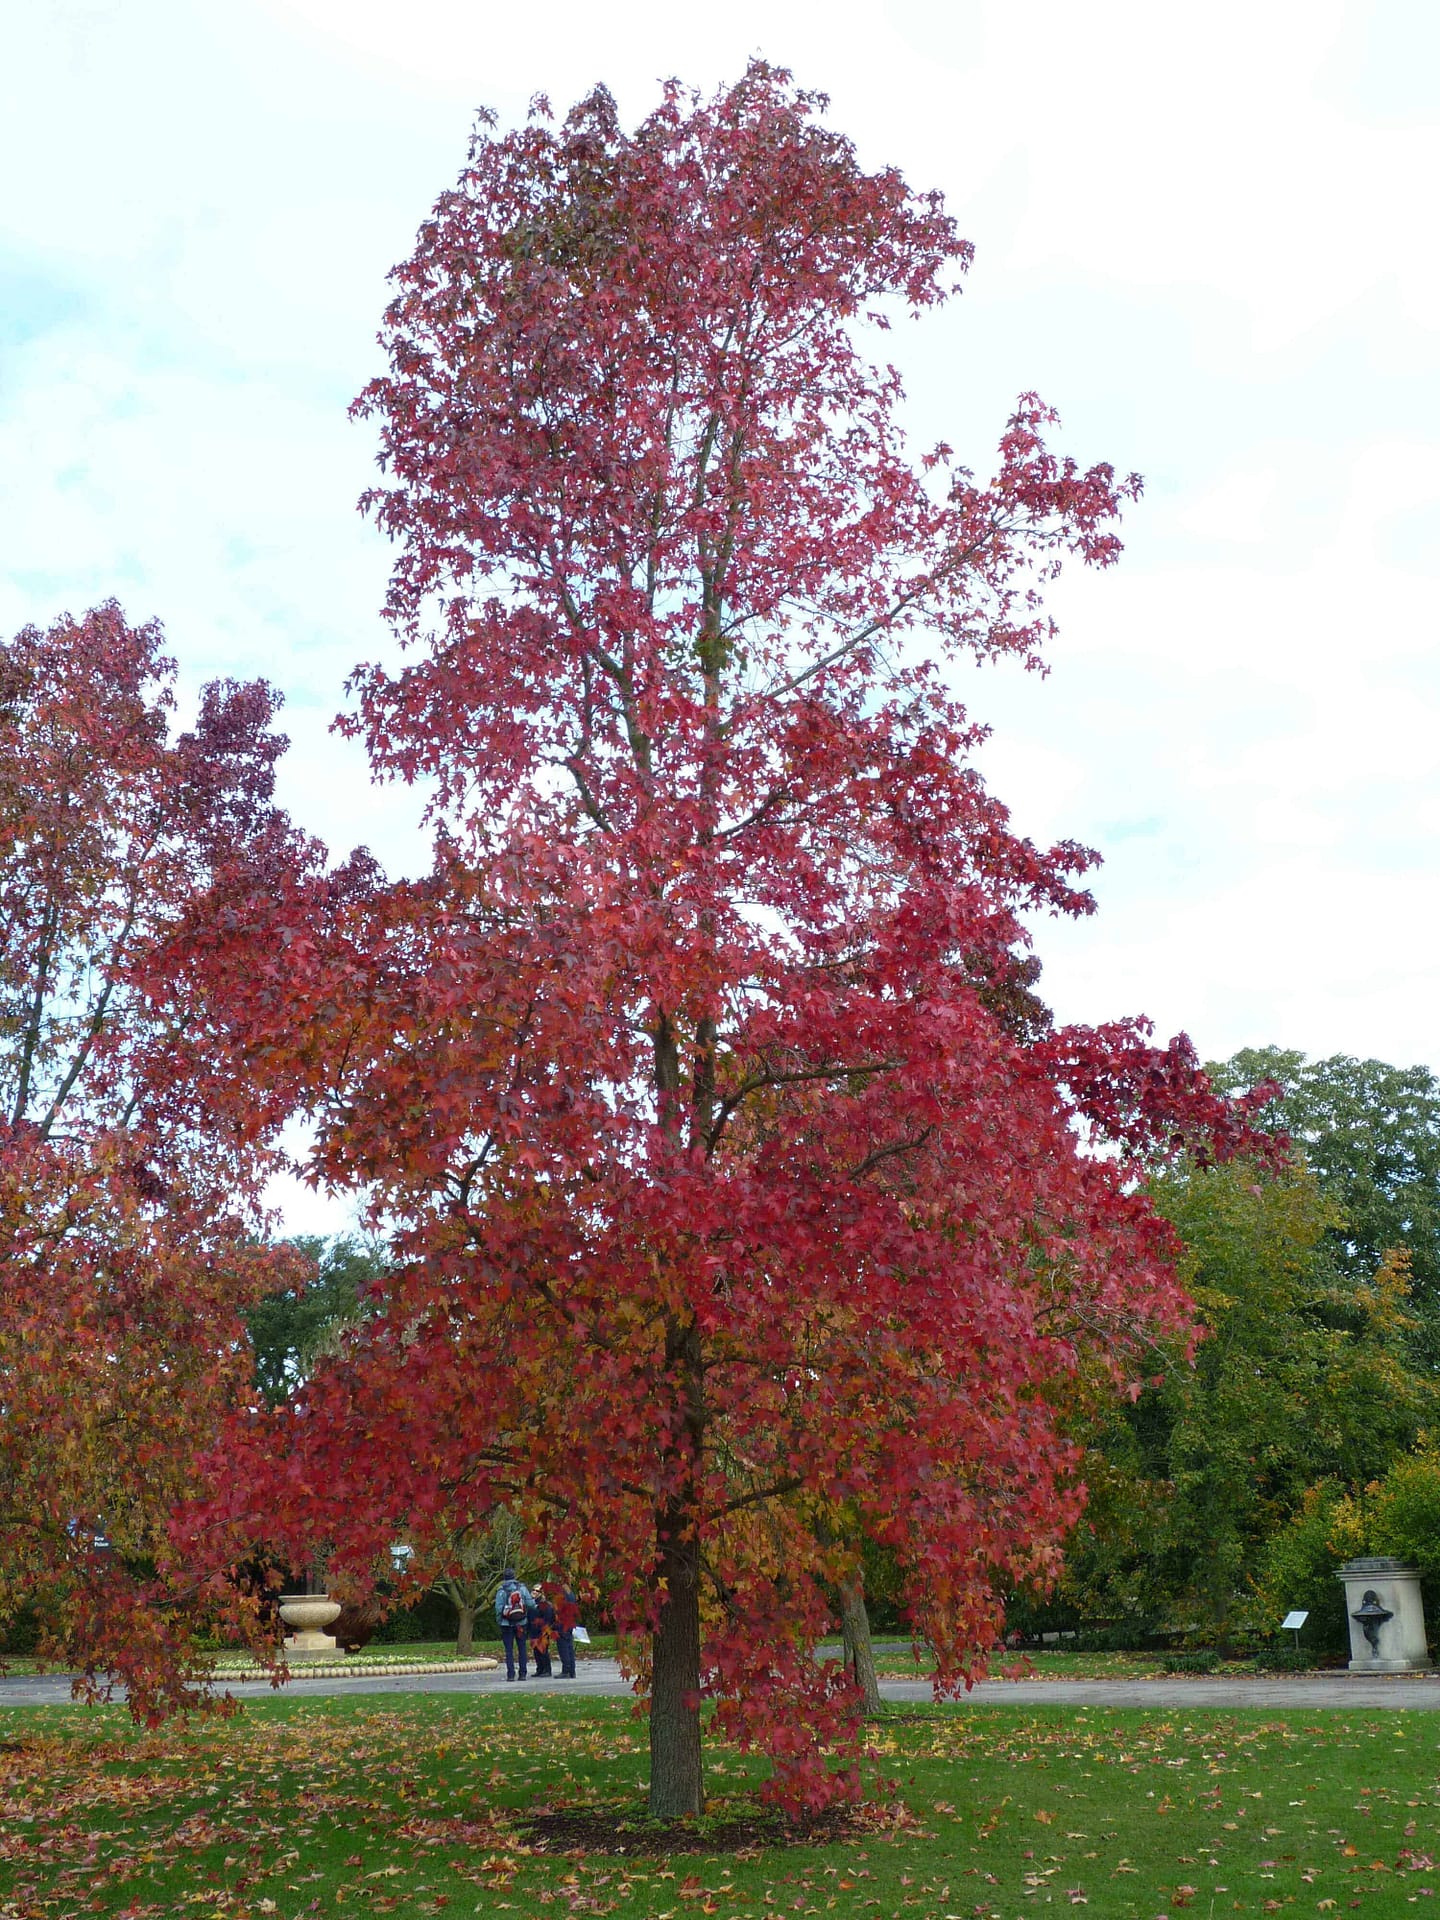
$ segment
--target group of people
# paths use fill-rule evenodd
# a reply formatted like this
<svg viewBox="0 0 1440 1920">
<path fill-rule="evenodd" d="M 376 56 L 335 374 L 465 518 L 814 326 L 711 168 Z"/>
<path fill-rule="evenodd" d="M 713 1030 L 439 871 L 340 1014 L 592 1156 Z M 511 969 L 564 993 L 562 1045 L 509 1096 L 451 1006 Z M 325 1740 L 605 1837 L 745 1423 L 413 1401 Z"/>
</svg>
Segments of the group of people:
<svg viewBox="0 0 1440 1920">
<path fill-rule="evenodd" d="M 527 1657 L 533 1655 L 535 1678 L 575 1678 L 575 1633 L 581 1617 L 577 1596 L 568 1585 L 560 1588 L 553 1599 L 538 1581 L 533 1592 L 508 1568 L 503 1571 L 495 1599 L 495 1613 L 505 1654 L 507 1681 L 528 1679 Z M 555 1674 L 552 1662 L 557 1653 L 560 1661 L 559 1675 Z"/>
</svg>

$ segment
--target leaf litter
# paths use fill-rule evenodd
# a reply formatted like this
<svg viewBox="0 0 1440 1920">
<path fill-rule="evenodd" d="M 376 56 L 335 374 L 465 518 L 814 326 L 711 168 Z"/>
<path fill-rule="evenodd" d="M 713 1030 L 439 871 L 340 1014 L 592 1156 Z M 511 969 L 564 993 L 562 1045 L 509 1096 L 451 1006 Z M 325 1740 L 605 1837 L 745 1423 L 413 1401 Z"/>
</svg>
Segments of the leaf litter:
<svg viewBox="0 0 1440 1920">
<path fill-rule="evenodd" d="M 478 1698 L 271 1702 L 236 1721 L 158 1735 L 138 1734 L 120 1715 L 51 1709 L 6 1716 L 16 1732 L 0 1727 L 0 1920 L 63 1920 L 94 1913 L 146 1920 L 179 1914 L 279 1917 L 462 1913 L 670 1915 L 811 1913 L 1014 1920 L 1045 1907 L 1080 1907 L 1121 1920 L 1284 1911 L 1391 1914 L 1440 1896 L 1440 1774 L 1435 1737 L 1391 1714 L 1329 1716 L 1322 1725 L 1262 1714 L 1197 1715 L 944 1708 L 877 1725 L 876 1750 L 904 1780 L 902 1810 L 786 1832 L 750 1796 L 759 1771 L 719 1746 L 713 1817 L 684 1831 L 658 1829 L 643 1818 L 646 1748 L 622 1702 L 566 1702 L 524 1712 Z"/>
</svg>

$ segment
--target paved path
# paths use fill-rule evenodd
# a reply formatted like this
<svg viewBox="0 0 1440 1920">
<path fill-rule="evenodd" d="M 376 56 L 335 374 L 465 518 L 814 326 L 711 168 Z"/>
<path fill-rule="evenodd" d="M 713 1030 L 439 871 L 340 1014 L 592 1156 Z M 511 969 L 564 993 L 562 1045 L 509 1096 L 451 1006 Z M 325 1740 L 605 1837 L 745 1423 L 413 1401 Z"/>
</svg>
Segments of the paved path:
<svg viewBox="0 0 1440 1920">
<path fill-rule="evenodd" d="M 1329 1673 L 1281 1678 L 1172 1677 L 1126 1680 L 998 1680 L 981 1683 L 967 1698 L 977 1704 L 1133 1707 L 1169 1712 L 1243 1708 L 1308 1712 L 1314 1710 L 1387 1708 L 1440 1711 L 1440 1676 L 1357 1676 Z M 508 1692 L 518 1697 L 545 1695 L 623 1696 L 630 1691 L 613 1659 L 582 1660 L 576 1681 L 544 1680 L 507 1684 L 502 1671 L 452 1674 L 296 1679 L 282 1690 L 285 1697 L 315 1697 L 359 1694 Z M 69 1681 L 62 1675 L 0 1677 L 0 1708 L 69 1702 Z M 881 1693 L 888 1701 L 917 1702 L 933 1698 L 928 1681 L 881 1678 Z M 238 1697 L 267 1697 L 275 1692 L 264 1682 L 234 1683 L 230 1690 Z"/>
</svg>

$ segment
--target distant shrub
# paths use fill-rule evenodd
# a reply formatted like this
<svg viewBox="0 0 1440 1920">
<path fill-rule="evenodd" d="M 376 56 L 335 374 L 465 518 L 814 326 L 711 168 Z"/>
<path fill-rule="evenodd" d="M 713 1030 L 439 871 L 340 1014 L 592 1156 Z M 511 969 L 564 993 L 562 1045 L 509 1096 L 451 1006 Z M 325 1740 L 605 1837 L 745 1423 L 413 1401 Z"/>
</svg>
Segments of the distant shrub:
<svg viewBox="0 0 1440 1920">
<path fill-rule="evenodd" d="M 1334 1574 L 1343 1560 L 1374 1549 L 1366 1543 L 1360 1506 L 1337 1482 L 1325 1481 L 1307 1490 L 1299 1510 L 1266 1544 L 1259 1580 L 1257 1603 L 1272 1630 L 1292 1608 L 1309 1611 L 1305 1637 L 1312 1648 L 1338 1653 L 1349 1646 L 1343 1591 Z"/>
<path fill-rule="evenodd" d="M 1204 1674 L 1216 1672 L 1222 1661 L 1217 1650 L 1206 1648 L 1189 1651 L 1172 1652 L 1164 1657 L 1163 1666 L 1167 1673 Z"/>
<path fill-rule="evenodd" d="M 376 1628 L 372 1644 L 385 1645 L 453 1641 L 456 1633 L 456 1614 L 452 1602 L 437 1594 L 427 1592 L 410 1605 L 393 1613 Z M 476 1639 L 485 1637 L 487 1630 L 498 1640 L 498 1632 L 488 1596 L 476 1617 Z"/>
<path fill-rule="evenodd" d="M 33 1653 L 38 1645 L 40 1629 L 38 1616 L 32 1608 L 24 1607 L 0 1624 L 0 1655 L 28 1655 Z"/>
<path fill-rule="evenodd" d="M 1315 1665 L 1314 1656 L 1310 1651 L 1292 1646 L 1279 1646 L 1262 1650 L 1256 1654 L 1254 1662 L 1257 1671 L 1282 1673 L 1310 1671 Z"/>
</svg>

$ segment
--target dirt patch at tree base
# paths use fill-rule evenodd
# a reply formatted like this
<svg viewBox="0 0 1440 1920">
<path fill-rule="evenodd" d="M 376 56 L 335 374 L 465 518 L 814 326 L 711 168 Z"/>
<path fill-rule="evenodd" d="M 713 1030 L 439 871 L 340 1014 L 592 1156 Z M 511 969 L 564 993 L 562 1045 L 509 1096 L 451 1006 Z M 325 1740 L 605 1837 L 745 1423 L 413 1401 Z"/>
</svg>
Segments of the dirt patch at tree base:
<svg viewBox="0 0 1440 1920">
<path fill-rule="evenodd" d="M 791 1821 L 764 1809 L 675 1822 L 654 1821 L 615 1809 L 570 1808 L 539 1811 L 516 1819 L 517 1833 L 535 1852 L 659 1857 L 728 1853 L 752 1853 L 764 1848 L 828 1845 L 855 1838 L 876 1836 L 875 1810 L 835 1809 L 805 1820 Z"/>
</svg>

